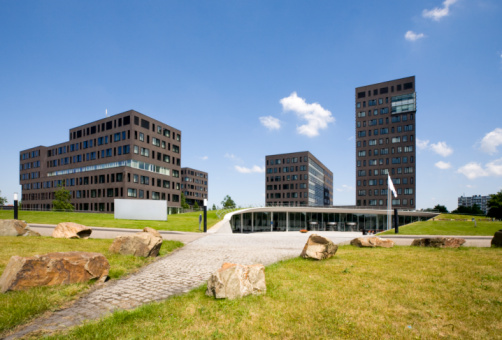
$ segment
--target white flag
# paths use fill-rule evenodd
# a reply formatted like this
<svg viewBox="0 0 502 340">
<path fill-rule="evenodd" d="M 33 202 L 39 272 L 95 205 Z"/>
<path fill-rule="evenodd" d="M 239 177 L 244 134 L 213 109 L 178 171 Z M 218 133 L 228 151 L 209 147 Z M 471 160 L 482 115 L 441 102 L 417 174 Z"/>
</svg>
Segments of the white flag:
<svg viewBox="0 0 502 340">
<path fill-rule="evenodd" d="M 395 198 L 397 198 L 397 193 L 394 186 L 392 181 L 390 177 L 390 175 L 388 175 L 388 186 L 389 188 L 392 192 Z"/>
</svg>

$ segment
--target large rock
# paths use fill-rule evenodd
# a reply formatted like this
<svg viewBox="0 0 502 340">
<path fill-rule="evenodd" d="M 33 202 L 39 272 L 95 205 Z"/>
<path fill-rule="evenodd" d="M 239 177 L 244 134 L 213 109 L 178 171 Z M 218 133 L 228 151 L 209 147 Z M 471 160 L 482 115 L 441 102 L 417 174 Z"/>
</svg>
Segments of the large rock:
<svg viewBox="0 0 502 340">
<path fill-rule="evenodd" d="M 143 232 L 147 232 L 157 237 L 158 237 L 162 238 L 161 234 L 156 230 L 152 228 L 148 227 L 145 227 L 143 230 Z"/>
<path fill-rule="evenodd" d="M 79 239 L 88 239 L 92 232 L 92 229 L 83 225 L 71 222 L 62 222 L 57 225 L 52 234 L 52 237 L 56 238 Z"/>
<path fill-rule="evenodd" d="M 13 220 L 0 220 L 0 236 L 40 236 L 40 234 L 30 229 L 27 225 L 25 221 L 11 219 Z"/>
<path fill-rule="evenodd" d="M 29 257 L 12 256 L 9 261 L 0 279 L 0 291 L 3 293 L 10 290 L 22 290 L 33 287 L 86 282 L 97 277 L 101 281 L 106 280 L 110 266 L 106 258 L 101 254 L 97 253 L 75 252 L 59 252 Z"/>
<path fill-rule="evenodd" d="M 371 237 L 363 238 L 365 237 L 361 237 L 359 238 L 353 239 L 350 243 L 351 245 L 361 247 L 381 247 L 390 248 L 394 246 L 394 241 L 377 237 Z"/>
<path fill-rule="evenodd" d="M 492 237 L 491 245 L 493 246 L 502 247 L 502 229 L 496 232 L 495 233 L 493 239 Z"/>
<path fill-rule="evenodd" d="M 132 255 L 146 257 L 154 257 L 158 255 L 162 244 L 162 238 L 156 236 L 151 233 L 147 232 L 138 232 L 140 233 L 128 234 L 116 237 L 109 249 L 110 252 L 114 253 L 118 253 L 124 255 Z"/>
<path fill-rule="evenodd" d="M 233 299 L 243 297 L 251 294 L 256 295 L 266 293 L 265 268 L 262 264 L 249 265 L 249 266 L 238 264 L 224 263 L 220 269 L 211 275 L 208 281 L 206 295 L 215 297 L 216 298 L 224 298 Z"/>
<path fill-rule="evenodd" d="M 323 237 L 316 234 L 312 234 L 305 245 L 300 257 L 306 258 L 310 258 L 320 260 L 326 259 L 334 256 L 338 248 L 333 242 Z"/>
<path fill-rule="evenodd" d="M 460 238 L 446 237 L 439 237 L 435 238 L 428 238 L 416 239 L 412 242 L 411 246 L 433 247 L 440 248 L 457 248 L 466 242 L 465 239 Z"/>
</svg>

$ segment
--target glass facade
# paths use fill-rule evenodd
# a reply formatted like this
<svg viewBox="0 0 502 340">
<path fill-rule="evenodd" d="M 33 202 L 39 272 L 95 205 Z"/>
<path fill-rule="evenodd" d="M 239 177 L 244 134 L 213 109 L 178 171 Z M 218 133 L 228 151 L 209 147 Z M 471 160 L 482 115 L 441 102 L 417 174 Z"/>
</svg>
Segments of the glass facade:
<svg viewBox="0 0 502 340">
<path fill-rule="evenodd" d="M 273 211 L 261 212 L 256 212 L 234 213 L 230 221 L 231 226 L 233 233 L 267 232 L 278 231 L 297 231 L 304 229 L 311 231 L 359 231 L 363 229 L 377 232 L 382 231 L 387 229 L 387 212 L 384 210 L 378 213 L 359 212 L 354 209 L 354 213 L 340 212 L 311 212 L 305 211 L 277 212 Z M 399 215 L 399 226 L 419 221 L 424 221 L 436 215 L 437 214 L 418 214 L 414 215 Z"/>
</svg>

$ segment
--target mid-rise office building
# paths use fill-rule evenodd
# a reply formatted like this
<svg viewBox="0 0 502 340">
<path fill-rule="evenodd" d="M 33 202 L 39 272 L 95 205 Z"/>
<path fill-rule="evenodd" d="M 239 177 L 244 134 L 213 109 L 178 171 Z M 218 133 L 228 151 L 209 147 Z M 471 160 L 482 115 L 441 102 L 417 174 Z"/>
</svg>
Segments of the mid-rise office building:
<svg viewBox="0 0 502 340">
<path fill-rule="evenodd" d="M 392 206 L 401 209 L 415 209 L 416 204 L 416 101 L 415 76 L 355 88 L 356 156 L 356 205 L 377 208 L 387 208 L 387 173 L 391 176 L 398 195 L 397 198 L 392 197 Z"/>
<path fill-rule="evenodd" d="M 185 196 L 186 203 L 192 206 L 197 202 L 198 207 L 202 207 L 204 199 L 208 199 L 208 173 L 198 170 L 186 167 L 181 169 L 182 180 L 181 181 L 181 189 Z"/>
<path fill-rule="evenodd" d="M 308 151 L 302 152 L 272 155 L 266 156 L 266 184 L 266 205 L 305 206 L 331 206 L 333 203 L 333 173 Z"/>
<path fill-rule="evenodd" d="M 44 210 L 51 210 L 55 192 L 60 185 L 71 191 L 71 202 L 78 211 L 87 211 L 114 212 L 114 198 L 129 199 L 167 200 L 168 207 L 180 207 L 181 131 L 133 110 L 125 112 L 83 125 L 69 130 L 69 141 L 51 146 L 37 146 L 20 152 L 20 183 L 22 187 L 22 197 L 23 209 Z"/>
<path fill-rule="evenodd" d="M 478 206 L 484 213 L 486 216 L 488 209 L 487 204 L 491 197 L 491 195 L 484 196 L 478 195 L 474 195 L 469 197 L 465 196 L 458 197 L 458 207 L 462 206 L 467 207 L 473 207 L 474 204 L 478 205 Z"/>
</svg>

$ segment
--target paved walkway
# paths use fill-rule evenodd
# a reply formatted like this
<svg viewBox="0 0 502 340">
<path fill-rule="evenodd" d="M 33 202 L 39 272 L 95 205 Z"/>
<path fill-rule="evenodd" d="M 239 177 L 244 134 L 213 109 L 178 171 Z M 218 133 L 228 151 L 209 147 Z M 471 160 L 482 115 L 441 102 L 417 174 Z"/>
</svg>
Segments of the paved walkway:
<svg viewBox="0 0 502 340">
<path fill-rule="evenodd" d="M 55 331 L 78 325 L 87 320 L 98 319 L 115 310 L 122 309 L 132 309 L 146 303 L 163 300 L 171 296 L 184 293 L 206 282 L 210 275 L 220 267 L 225 262 L 231 262 L 243 264 L 261 263 L 267 265 L 283 260 L 299 256 L 310 234 L 290 233 L 271 233 L 239 234 L 218 233 L 206 234 L 170 255 L 156 261 L 139 272 L 127 278 L 110 282 L 96 289 L 77 301 L 71 307 L 55 312 L 46 319 L 38 319 L 5 339 L 14 339 L 35 331 Z M 341 232 L 316 232 L 338 243 L 343 243 L 361 235 L 361 233 Z"/>
</svg>

